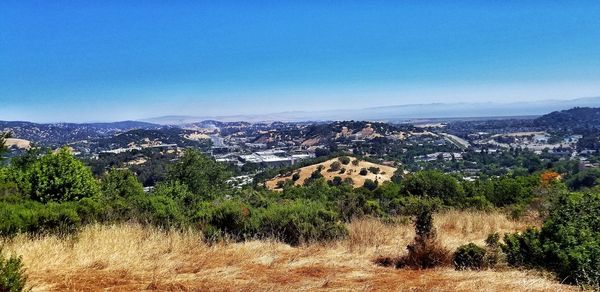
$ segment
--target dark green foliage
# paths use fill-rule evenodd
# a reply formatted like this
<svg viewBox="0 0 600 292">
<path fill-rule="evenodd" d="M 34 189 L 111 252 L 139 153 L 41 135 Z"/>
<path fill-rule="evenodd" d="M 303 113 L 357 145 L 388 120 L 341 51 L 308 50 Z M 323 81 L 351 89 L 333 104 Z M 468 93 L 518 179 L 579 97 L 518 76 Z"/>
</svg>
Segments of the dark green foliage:
<svg viewBox="0 0 600 292">
<path fill-rule="evenodd" d="M 12 256 L 8 258 L 5 258 L 2 253 L 2 249 L 0 247 L 0 291 L 13 292 L 19 292 L 24 290 L 26 285 L 27 277 L 25 273 L 21 257 Z"/>
<path fill-rule="evenodd" d="M 600 285 L 600 215 L 600 194 L 574 194 L 561 200 L 545 222 L 541 230 L 530 229 L 521 234 L 506 235 L 502 249 L 506 255 L 508 263 L 514 266 L 545 267 L 556 272 L 560 278 L 567 282 L 572 283 L 596 286 Z"/>
<path fill-rule="evenodd" d="M 329 171 L 336 172 L 340 170 L 341 168 L 341 163 L 338 161 L 334 161 L 336 162 L 331 163 Z"/>
<path fill-rule="evenodd" d="M 329 182 L 330 184 L 334 186 L 339 186 L 343 183 L 343 179 L 341 177 L 337 176 L 336 176 L 330 181 Z"/>
<path fill-rule="evenodd" d="M 83 163 L 72 156 L 66 148 L 64 148 L 55 153 L 46 155 L 34 162 L 30 169 L 26 172 L 26 179 L 30 185 L 29 196 L 34 200 L 42 202 L 59 201 L 67 201 L 76 200 L 98 194 L 98 185 L 91 172 Z"/>
<path fill-rule="evenodd" d="M 328 210 L 320 204 L 307 201 L 295 201 L 284 204 L 274 204 L 264 209 L 260 210 L 258 217 L 259 234 L 266 237 L 274 236 L 284 242 L 292 245 L 296 245 L 307 242 L 333 240 L 345 236 L 347 232 L 344 225 L 338 222 L 336 213 Z"/>
<path fill-rule="evenodd" d="M 457 270 L 464 270 L 468 269 L 479 270 L 483 268 L 485 264 L 486 250 L 470 242 L 469 244 L 458 247 L 453 256 L 453 264 Z"/>
<path fill-rule="evenodd" d="M 378 186 L 378 181 L 374 181 L 370 179 L 366 179 L 364 183 L 363 187 L 371 191 L 375 190 Z"/>
<path fill-rule="evenodd" d="M 412 195 L 422 197 L 430 197 L 439 198 L 443 200 L 446 205 L 459 205 L 463 202 L 464 196 L 464 190 L 457 180 L 450 176 L 444 174 L 438 171 L 423 171 L 408 175 L 402 180 L 403 192 Z"/>
<path fill-rule="evenodd" d="M 350 157 L 346 156 L 341 156 L 343 157 L 339 157 L 338 159 L 343 165 L 347 165 L 349 164 L 351 160 Z"/>
<path fill-rule="evenodd" d="M 553 211 L 541 230 L 541 236 L 547 255 L 547 260 L 561 278 L 565 278 L 570 282 L 600 286 L 600 194 L 575 194 L 560 201 L 557 208 Z"/>
<path fill-rule="evenodd" d="M 142 195 L 144 194 L 143 188 L 141 184 L 130 170 L 112 169 L 101 179 L 101 190 L 104 197 L 108 199 L 117 198 L 117 197 L 126 198 Z"/>
<path fill-rule="evenodd" d="M 299 178 L 300 180 L 300 173 L 296 172 L 292 175 L 292 179 L 294 182 L 298 180 Z"/>
<path fill-rule="evenodd" d="M 0 161 L 1 163 L 4 158 L 4 155 L 8 152 L 8 148 L 6 146 L 6 139 L 11 137 L 10 133 L 0 133 Z"/>
<path fill-rule="evenodd" d="M 578 190 L 586 188 L 590 188 L 596 186 L 600 184 L 600 169 L 595 168 L 591 169 L 587 169 L 580 172 L 575 175 L 567 180 L 567 184 L 570 189 L 574 190 Z"/>
<path fill-rule="evenodd" d="M 369 173 L 368 172 L 366 168 L 362 168 L 359 173 L 360 175 L 365 176 Z"/>
<path fill-rule="evenodd" d="M 154 225 L 165 228 L 176 227 L 180 227 L 185 225 L 186 219 L 182 211 L 182 207 L 178 205 L 176 201 L 169 197 L 153 195 L 142 195 L 130 198 L 131 211 L 129 220 L 134 220 L 141 223 Z"/>
<path fill-rule="evenodd" d="M 226 235 L 237 240 L 248 238 L 275 238 L 294 246 L 304 242 L 332 240 L 346 235 L 346 229 L 338 220 L 336 213 L 328 210 L 322 205 L 309 201 L 296 201 L 270 204 L 263 208 L 255 208 L 242 202 L 233 200 L 213 203 L 207 203 L 200 207 L 195 219 L 202 224 L 205 235 L 216 238 Z"/>
<path fill-rule="evenodd" d="M 422 238 L 436 238 L 436 233 L 435 229 L 433 225 L 433 212 L 432 208 L 426 207 L 422 207 L 420 211 L 417 214 L 414 223 L 416 232 L 416 236 Z"/>
<path fill-rule="evenodd" d="M 502 249 L 506 256 L 506 259 L 509 265 L 516 266 L 525 266 L 527 267 L 544 266 L 544 251 L 539 237 L 540 233 L 536 228 L 531 228 L 522 233 L 508 234 L 504 236 L 504 245 L 502 245 Z"/>
<path fill-rule="evenodd" d="M 206 157 L 197 150 L 187 149 L 184 154 L 170 169 L 168 175 L 168 179 L 172 181 L 177 181 L 186 185 L 191 192 L 205 198 L 210 198 L 229 188 L 225 182 L 231 175 L 222 164 L 218 163 L 211 158 Z"/>
<path fill-rule="evenodd" d="M 0 201 L 0 231 L 0 235 L 12 235 L 21 232 L 43 233 L 44 232 L 69 232 L 74 230 L 82 224 L 82 219 L 78 214 L 78 210 L 79 206 L 73 202 L 58 203 L 54 202 L 43 204 L 28 200 L 26 201 L 20 201 L 8 202 Z"/>
<path fill-rule="evenodd" d="M 323 176 L 321 173 L 321 170 L 317 169 L 311 173 L 311 176 L 304 181 L 304 185 L 308 185 L 315 181 L 319 180 L 324 177 Z"/>
<path fill-rule="evenodd" d="M 195 215 L 194 220 L 201 223 L 206 237 L 210 239 L 218 239 L 223 235 L 227 235 L 238 240 L 255 235 L 255 227 L 252 226 L 251 216 L 254 210 L 251 210 L 251 206 L 236 200 L 225 200 L 212 203 L 205 203 L 200 206 L 198 211 Z"/>
<path fill-rule="evenodd" d="M 369 167 L 368 169 L 371 173 L 376 174 L 378 174 L 380 172 L 380 168 L 378 167 Z"/>
</svg>

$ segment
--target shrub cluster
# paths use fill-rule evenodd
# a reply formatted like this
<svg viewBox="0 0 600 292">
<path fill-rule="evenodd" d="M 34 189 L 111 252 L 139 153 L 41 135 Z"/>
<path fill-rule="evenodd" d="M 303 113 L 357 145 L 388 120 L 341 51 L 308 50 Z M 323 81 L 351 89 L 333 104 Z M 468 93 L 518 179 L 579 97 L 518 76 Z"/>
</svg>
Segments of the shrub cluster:
<svg viewBox="0 0 600 292">
<path fill-rule="evenodd" d="M 24 270 L 21 257 L 10 256 L 7 260 L 2 253 L 2 249 L 0 249 L 0 291 L 13 292 L 19 292 L 24 290 L 26 285 L 27 278 Z"/>
<path fill-rule="evenodd" d="M 502 250 L 506 255 L 508 263 L 513 266 L 542 267 L 552 270 L 565 282 L 600 287 L 600 215 L 600 194 L 573 194 L 560 201 L 545 222 L 541 230 L 529 229 L 523 233 L 509 234 L 505 236 Z"/>
</svg>

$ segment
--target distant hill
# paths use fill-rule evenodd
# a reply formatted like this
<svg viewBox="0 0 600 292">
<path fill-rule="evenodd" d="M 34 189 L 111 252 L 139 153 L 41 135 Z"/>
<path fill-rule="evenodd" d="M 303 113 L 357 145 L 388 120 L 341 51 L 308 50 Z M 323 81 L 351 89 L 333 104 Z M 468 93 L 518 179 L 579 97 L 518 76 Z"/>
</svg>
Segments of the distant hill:
<svg viewBox="0 0 600 292">
<path fill-rule="evenodd" d="M 571 109 L 553 112 L 542 116 L 534 120 L 534 124 L 537 126 L 547 126 L 551 125 L 554 129 L 569 131 L 585 132 L 591 130 L 600 129 L 600 108 L 580 107 L 576 107 Z"/>
<path fill-rule="evenodd" d="M 348 120 L 408 121 L 418 119 L 445 118 L 479 118 L 502 117 L 531 116 L 539 116 L 554 111 L 577 107 L 600 107 L 600 97 L 589 97 L 566 100 L 548 100 L 524 102 L 513 102 L 507 103 L 501 102 L 469 103 L 444 103 L 416 104 L 376 107 L 360 109 L 348 109 L 317 111 L 300 111 L 250 115 L 216 116 L 166 116 L 147 119 L 148 122 L 169 125 L 177 125 L 197 123 L 206 120 L 213 120 L 225 122 L 236 121 L 258 122 L 263 121 L 323 121 Z"/>
<path fill-rule="evenodd" d="M 96 139 L 135 129 L 158 129 L 164 127 L 159 125 L 145 122 L 131 121 L 127 121 L 107 123 L 53 123 L 45 124 L 17 121 L 0 121 L 0 132 L 12 132 L 13 137 L 28 140 L 44 146 L 57 146 L 76 141 Z"/>
</svg>

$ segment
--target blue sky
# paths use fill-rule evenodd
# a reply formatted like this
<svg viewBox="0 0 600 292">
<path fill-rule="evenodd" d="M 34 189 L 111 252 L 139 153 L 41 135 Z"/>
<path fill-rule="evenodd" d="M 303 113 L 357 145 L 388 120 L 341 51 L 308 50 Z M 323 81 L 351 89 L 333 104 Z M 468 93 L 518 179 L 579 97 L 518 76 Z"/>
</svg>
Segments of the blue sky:
<svg viewBox="0 0 600 292">
<path fill-rule="evenodd" d="M 192 115 L 199 116 L 265 113 L 300 110 L 345 109 L 417 103 L 468 101 L 506 101 L 561 99 L 600 95 L 600 1 L 311 1 L 47 1 L 5 0 L 0 2 L 0 120 L 67 121 L 106 121 L 143 118 L 165 115 Z"/>
</svg>

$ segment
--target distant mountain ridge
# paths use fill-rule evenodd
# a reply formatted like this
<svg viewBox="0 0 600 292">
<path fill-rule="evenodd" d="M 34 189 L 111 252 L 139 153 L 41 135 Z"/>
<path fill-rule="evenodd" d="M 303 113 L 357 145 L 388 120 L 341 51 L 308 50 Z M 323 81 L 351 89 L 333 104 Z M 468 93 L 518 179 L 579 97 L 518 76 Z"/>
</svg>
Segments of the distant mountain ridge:
<svg viewBox="0 0 600 292">
<path fill-rule="evenodd" d="M 36 142 L 47 146 L 60 145 L 76 141 L 94 139 L 106 136 L 110 136 L 120 132 L 124 132 L 135 129 L 157 129 L 165 127 L 163 126 L 146 122 L 132 121 L 127 121 L 103 123 L 50 123 L 46 124 L 18 121 L 0 121 L 0 132 L 12 132 L 14 137 Z"/>
<path fill-rule="evenodd" d="M 539 116 L 552 112 L 577 107 L 600 107 L 600 97 L 588 97 L 566 100 L 548 100 L 524 102 L 512 102 L 508 103 L 496 102 L 472 103 L 443 103 L 415 104 L 373 107 L 361 109 L 313 111 L 299 111 L 268 114 L 220 116 L 165 116 L 143 120 L 152 123 L 168 125 L 179 125 L 196 123 L 206 120 L 214 120 L 223 122 L 240 121 L 252 122 L 275 121 L 298 122 L 309 121 L 358 120 L 399 121 L 415 119 L 452 118 L 519 116 Z"/>
<path fill-rule="evenodd" d="M 571 109 L 553 112 L 542 116 L 534 120 L 534 124 L 538 126 L 553 125 L 555 128 L 566 131 L 572 131 L 576 130 L 580 132 L 587 130 L 600 129 L 600 108 L 582 107 L 576 107 Z"/>
</svg>

